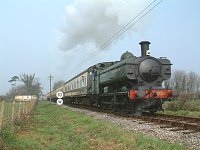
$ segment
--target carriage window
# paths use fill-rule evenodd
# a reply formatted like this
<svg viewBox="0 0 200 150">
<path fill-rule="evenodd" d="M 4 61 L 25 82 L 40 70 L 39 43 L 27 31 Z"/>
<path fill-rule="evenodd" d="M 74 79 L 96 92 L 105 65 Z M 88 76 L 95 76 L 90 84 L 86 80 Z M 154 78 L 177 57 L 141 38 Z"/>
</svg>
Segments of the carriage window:
<svg viewBox="0 0 200 150">
<path fill-rule="evenodd" d="M 79 81 L 77 81 L 77 88 L 79 88 Z"/>
<path fill-rule="evenodd" d="M 87 83 L 86 85 L 87 81 L 85 76 L 85 82 L 84 84 L 86 87 Z"/>
<path fill-rule="evenodd" d="M 74 87 L 73 83 L 71 83 L 72 91 L 74 88 Z"/>
<path fill-rule="evenodd" d="M 84 78 L 83 76 L 82 81 L 83 87 L 85 84 L 84 85 L 85 80 L 84 82 Z"/>
</svg>

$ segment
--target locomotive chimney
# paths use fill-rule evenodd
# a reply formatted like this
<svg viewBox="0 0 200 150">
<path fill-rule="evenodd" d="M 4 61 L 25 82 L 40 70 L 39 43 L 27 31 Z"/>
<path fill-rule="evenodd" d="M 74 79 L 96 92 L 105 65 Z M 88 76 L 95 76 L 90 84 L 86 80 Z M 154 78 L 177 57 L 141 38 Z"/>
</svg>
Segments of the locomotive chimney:
<svg viewBox="0 0 200 150">
<path fill-rule="evenodd" d="M 149 48 L 149 44 L 152 44 L 148 41 L 142 41 L 139 43 L 141 46 L 141 56 L 144 57 L 145 56 L 149 56 L 150 54 Z"/>
</svg>

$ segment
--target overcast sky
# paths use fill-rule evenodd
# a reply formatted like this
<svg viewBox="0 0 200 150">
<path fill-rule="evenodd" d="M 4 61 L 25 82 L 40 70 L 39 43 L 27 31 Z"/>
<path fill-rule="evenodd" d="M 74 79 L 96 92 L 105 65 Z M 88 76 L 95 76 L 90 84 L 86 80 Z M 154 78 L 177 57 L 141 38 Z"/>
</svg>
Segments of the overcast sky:
<svg viewBox="0 0 200 150">
<path fill-rule="evenodd" d="M 76 69 L 74 68 L 87 56 L 91 54 L 93 50 L 104 42 L 107 38 L 111 36 L 132 19 L 148 5 L 153 1 L 149 0 L 88 0 L 24 0 L 1 0 L 0 5 L 0 94 L 6 94 L 12 86 L 8 82 L 12 76 L 19 75 L 23 73 L 31 74 L 35 73 L 37 77 L 42 84 L 44 94 L 49 90 L 49 84 L 48 77 L 51 73 L 54 77 L 54 82 L 62 79 L 66 81 L 76 74 L 82 71 L 93 64 L 103 61 L 112 61 L 119 60 L 123 52 L 129 51 L 138 57 L 140 54 L 140 48 L 138 43 L 142 40 L 149 40 L 151 43 L 150 47 L 151 55 L 157 57 L 164 56 L 171 60 L 173 69 L 181 69 L 187 71 L 193 71 L 200 74 L 200 21 L 200 0 L 164 0 L 148 14 L 144 17 L 127 32 L 91 60 L 82 65 Z"/>
</svg>

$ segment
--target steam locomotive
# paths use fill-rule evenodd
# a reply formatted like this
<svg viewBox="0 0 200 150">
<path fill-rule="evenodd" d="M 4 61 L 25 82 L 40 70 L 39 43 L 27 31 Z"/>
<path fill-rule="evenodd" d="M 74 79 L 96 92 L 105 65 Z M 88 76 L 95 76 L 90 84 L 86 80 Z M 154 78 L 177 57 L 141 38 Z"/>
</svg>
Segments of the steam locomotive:
<svg viewBox="0 0 200 150">
<path fill-rule="evenodd" d="M 57 100 L 56 95 L 57 91 L 62 91 L 64 95 L 63 99 L 64 103 L 69 104 L 86 105 L 92 107 L 96 107 L 100 109 L 111 109 L 114 111 L 121 111 L 131 113 L 138 115 L 142 115 L 142 112 L 145 111 L 154 112 L 162 110 L 162 105 L 165 101 L 174 99 L 174 92 L 170 89 L 163 88 L 162 85 L 163 81 L 168 80 L 171 76 L 171 64 L 169 60 L 164 57 L 157 58 L 150 56 L 149 41 L 143 41 L 139 43 L 141 46 L 141 56 L 137 57 L 128 51 L 121 55 L 121 61 L 109 62 L 102 62 L 94 65 L 88 68 L 84 71 L 62 85 L 57 89 L 46 95 L 47 99 Z"/>
</svg>

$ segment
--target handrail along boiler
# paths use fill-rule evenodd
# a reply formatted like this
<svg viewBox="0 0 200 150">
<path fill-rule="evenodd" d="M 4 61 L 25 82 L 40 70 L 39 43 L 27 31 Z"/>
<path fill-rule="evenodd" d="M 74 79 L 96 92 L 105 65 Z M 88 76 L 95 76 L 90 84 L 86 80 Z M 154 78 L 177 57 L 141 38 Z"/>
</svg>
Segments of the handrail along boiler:
<svg viewBox="0 0 200 150">
<path fill-rule="evenodd" d="M 128 51 L 123 54 L 120 61 L 110 62 L 104 62 L 96 64 L 90 67 L 61 86 L 56 90 L 52 92 L 53 97 L 52 98 L 56 99 L 55 95 L 57 91 L 64 91 L 64 99 L 63 97 L 65 103 L 72 103 L 82 105 L 87 105 L 93 107 L 111 109 L 114 111 L 124 111 L 136 114 L 137 115 L 141 115 L 143 110 L 154 112 L 162 110 L 162 105 L 165 101 L 170 100 L 174 98 L 174 92 L 170 89 L 166 89 L 162 87 L 163 81 L 168 80 L 171 76 L 171 64 L 169 60 L 164 57 L 157 58 L 150 56 L 149 41 L 143 41 L 139 43 L 141 46 L 141 56 L 137 57 Z M 48 99 L 49 97 L 48 93 L 47 95 Z"/>
</svg>

